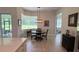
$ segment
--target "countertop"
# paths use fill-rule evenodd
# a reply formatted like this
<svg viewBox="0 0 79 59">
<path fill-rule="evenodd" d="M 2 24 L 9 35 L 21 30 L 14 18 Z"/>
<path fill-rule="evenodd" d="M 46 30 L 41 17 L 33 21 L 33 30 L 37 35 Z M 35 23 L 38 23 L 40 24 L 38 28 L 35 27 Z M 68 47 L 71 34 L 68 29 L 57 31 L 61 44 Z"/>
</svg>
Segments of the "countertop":
<svg viewBox="0 0 79 59">
<path fill-rule="evenodd" d="M 15 52 L 22 44 L 26 42 L 27 38 L 0 38 L 0 52 Z"/>
</svg>

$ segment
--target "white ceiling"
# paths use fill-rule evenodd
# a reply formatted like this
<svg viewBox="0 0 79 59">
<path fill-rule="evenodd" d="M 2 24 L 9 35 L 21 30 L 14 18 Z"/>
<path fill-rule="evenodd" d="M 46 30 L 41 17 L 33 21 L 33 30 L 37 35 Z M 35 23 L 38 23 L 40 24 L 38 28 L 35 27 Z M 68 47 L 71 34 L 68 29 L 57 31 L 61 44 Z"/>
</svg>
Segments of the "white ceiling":
<svg viewBox="0 0 79 59">
<path fill-rule="evenodd" d="M 40 10 L 43 11 L 48 11 L 53 10 L 57 10 L 61 7 L 40 7 Z M 31 11 L 37 11 L 37 7 L 22 7 L 25 9 Z"/>
</svg>

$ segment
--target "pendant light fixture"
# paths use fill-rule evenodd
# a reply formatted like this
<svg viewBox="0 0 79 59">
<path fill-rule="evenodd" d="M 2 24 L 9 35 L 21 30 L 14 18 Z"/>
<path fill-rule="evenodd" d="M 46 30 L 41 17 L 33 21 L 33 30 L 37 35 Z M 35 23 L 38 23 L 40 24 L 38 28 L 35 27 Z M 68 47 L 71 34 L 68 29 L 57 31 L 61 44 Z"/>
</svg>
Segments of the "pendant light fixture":
<svg viewBox="0 0 79 59">
<path fill-rule="evenodd" d="M 40 7 L 37 7 L 37 22 L 39 23 L 43 22 L 43 20 L 40 16 Z"/>
</svg>

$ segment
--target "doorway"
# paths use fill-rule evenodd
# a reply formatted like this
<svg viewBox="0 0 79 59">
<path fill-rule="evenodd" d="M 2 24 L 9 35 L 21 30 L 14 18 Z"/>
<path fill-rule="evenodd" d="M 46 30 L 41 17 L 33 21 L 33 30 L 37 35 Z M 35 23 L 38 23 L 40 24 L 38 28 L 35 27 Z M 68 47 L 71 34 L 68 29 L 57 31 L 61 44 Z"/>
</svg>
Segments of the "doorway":
<svg viewBox="0 0 79 59">
<path fill-rule="evenodd" d="M 56 34 L 60 34 L 61 33 L 62 21 L 62 13 L 59 13 L 56 17 Z"/>
<path fill-rule="evenodd" d="M 56 19 L 56 37 L 55 41 L 57 46 L 61 46 L 61 38 L 62 40 L 61 34 L 62 22 L 62 13 L 58 13 L 60 14 L 57 14 Z"/>
<path fill-rule="evenodd" d="M 12 18 L 10 14 L 0 14 L 0 37 L 3 38 L 11 38 L 12 36 Z"/>
</svg>

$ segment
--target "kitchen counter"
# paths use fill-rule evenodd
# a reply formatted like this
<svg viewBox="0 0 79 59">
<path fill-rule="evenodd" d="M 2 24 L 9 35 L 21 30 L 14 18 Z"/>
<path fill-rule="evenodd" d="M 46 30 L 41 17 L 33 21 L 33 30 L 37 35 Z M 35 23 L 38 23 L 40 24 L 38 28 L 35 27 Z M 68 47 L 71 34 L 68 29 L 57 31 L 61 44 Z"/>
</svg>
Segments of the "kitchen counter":
<svg viewBox="0 0 79 59">
<path fill-rule="evenodd" d="M 0 52 L 22 52 L 26 51 L 26 40 L 28 39 L 24 38 L 0 38 Z"/>
</svg>

